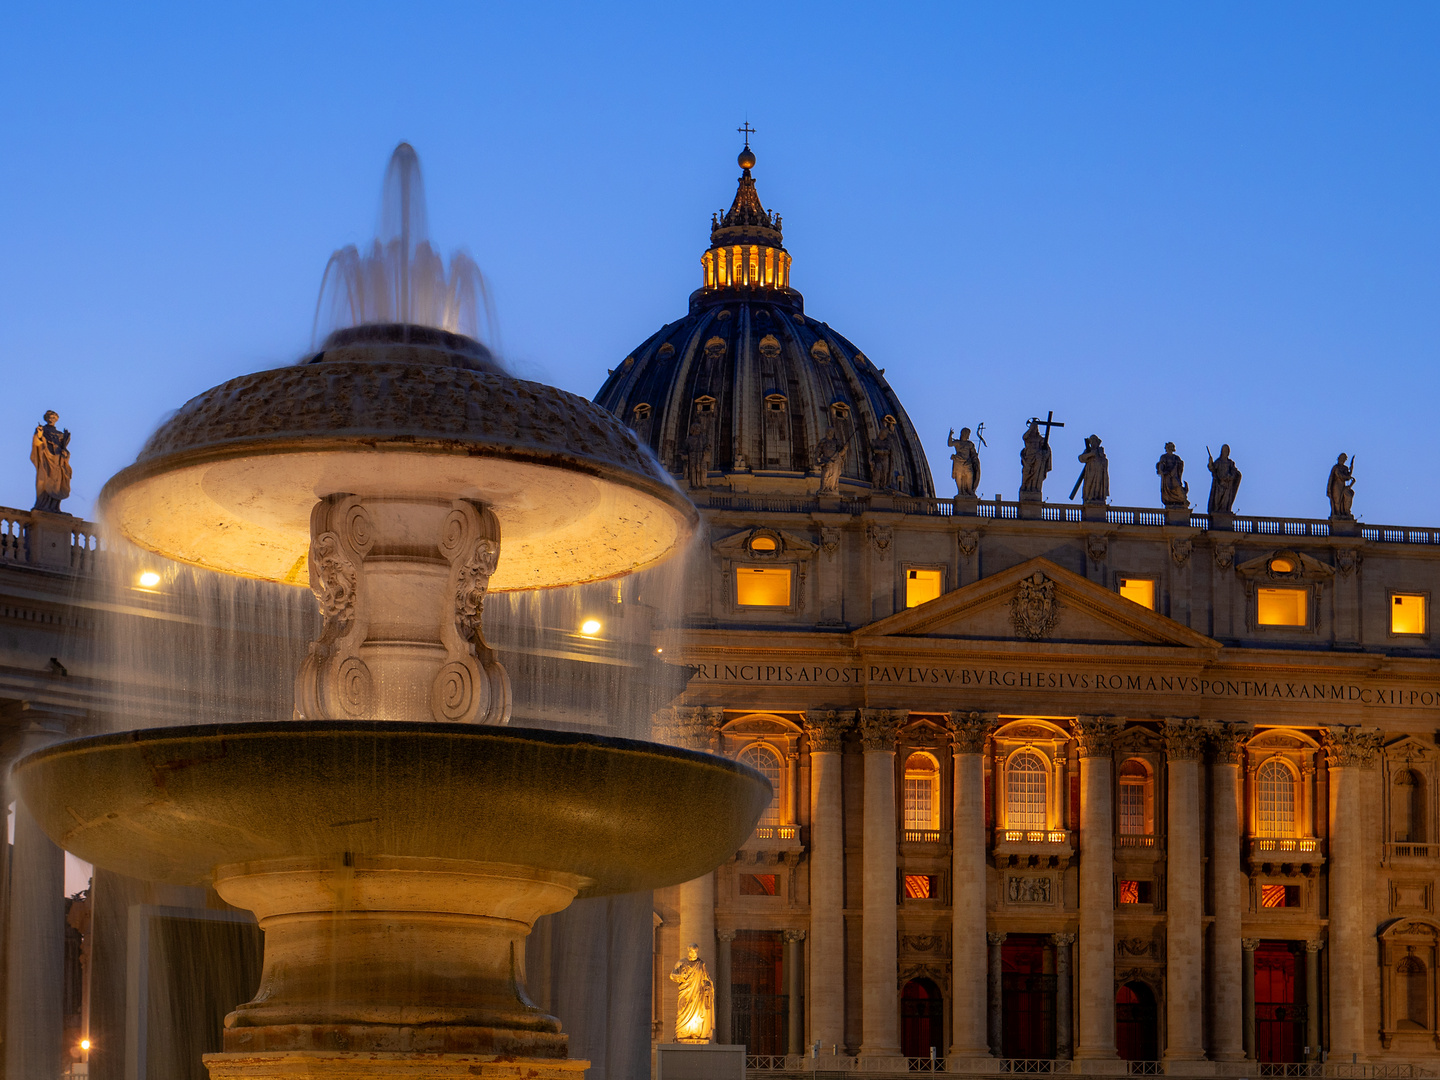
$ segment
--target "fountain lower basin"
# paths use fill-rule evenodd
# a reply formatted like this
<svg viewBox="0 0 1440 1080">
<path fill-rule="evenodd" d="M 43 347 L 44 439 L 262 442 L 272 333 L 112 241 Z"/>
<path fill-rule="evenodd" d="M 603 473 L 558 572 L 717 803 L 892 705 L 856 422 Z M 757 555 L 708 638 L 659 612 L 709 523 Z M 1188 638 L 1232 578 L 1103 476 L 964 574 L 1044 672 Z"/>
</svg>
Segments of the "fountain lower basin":
<svg viewBox="0 0 1440 1080">
<path fill-rule="evenodd" d="M 491 1075 L 453 1070 L 516 1058 L 555 1066 L 534 1076 L 575 1075 L 559 1023 L 532 1004 L 525 993 L 524 941 L 537 917 L 565 908 L 574 898 L 657 888 L 699 877 L 735 852 L 770 799 L 769 782 L 743 765 L 709 755 L 628 740 L 559 732 L 446 724 L 310 721 L 140 730 L 66 742 L 31 754 L 16 765 L 14 776 L 29 809 L 54 840 L 80 857 L 129 876 L 184 885 L 212 884 L 229 903 L 254 911 L 267 938 L 260 992 L 226 1018 L 225 1053 L 209 1060 L 212 1076 L 367 1075 L 340 1071 L 376 1058 L 432 1063 L 438 1071 L 416 1075 Z"/>
</svg>

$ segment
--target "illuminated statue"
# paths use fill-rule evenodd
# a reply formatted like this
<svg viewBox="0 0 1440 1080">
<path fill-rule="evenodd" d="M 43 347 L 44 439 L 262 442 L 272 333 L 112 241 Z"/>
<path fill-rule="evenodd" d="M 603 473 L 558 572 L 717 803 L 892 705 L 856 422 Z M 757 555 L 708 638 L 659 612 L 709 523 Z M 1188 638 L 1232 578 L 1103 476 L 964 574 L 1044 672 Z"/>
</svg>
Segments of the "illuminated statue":
<svg viewBox="0 0 1440 1080">
<path fill-rule="evenodd" d="M 1232 514 L 1232 507 L 1242 477 L 1241 472 L 1230 457 L 1230 448 L 1228 444 L 1223 444 L 1218 458 L 1210 457 L 1208 467 L 1212 475 L 1212 481 L 1207 511 L 1212 514 Z"/>
<path fill-rule="evenodd" d="M 893 416 L 887 415 L 884 419 L 884 426 L 872 446 L 870 457 L 871 461 L 872 488 L 878 492 L 889 492 L 895 489 L 894 478 L 895 474 L 894 461 L 895 432 L 896 422 Z"/>
<path fill-rule="evenodd" d="M 1353 461 L 1347 466 L 1347 454 L 1341 453 L 1338 457 L 1337 462 L 1331 469 L 1327 485 L 1327 493 L 1330 502 L 1332 518 L 1352 518 L 1351 509 L 1354 494 Z"/>
<path fill-rule="evenodd" d="M 691 423 L 684 450 L 687 482 L 691 489 L 704 489 L 707 485 L 712 462 L 712 455 L 709 438 L 699 420 Z"/>
<path fill-rule="evenodd" d="M 957 487 L 957 498 L 966 499 L 975 499 L 981 472 L 980 460 L 977 449 L 970 438 L 971 428 L 962 428 L 958 440 L 952 427 L 946 444 L 954 449 L 952 456 L 952 475 Z"/>
<path fill-rule="evenodd" d="M 1085 450 L 1077 457 L 1084 467 L 1070 495 L 1072 500 L 1077 490 L 1083 488 L 1083 501 L 1088 504 L 1104 504 L 1109 498 L 1108 460 L 1099 436 L 1093 434 L 1085 439 Z"/>
<path fill-rule="evenodd" d="M 1156 472 L 1161 477 L 1160 492 L 1162 505 L 1168 508 L 1188 508 L 1188 483 L 1182 481 L 1184 462 L 1175 452 L 1175 444 L 1168 441 L 1165 445 L 1165 450 L 1156 465 Z"/>
<path fill-rule="evenodd" d="M 1044 481 L 1052 467 L 1052 457 L 1047 438 L 1042 436 L 1039 430 L 1039 420 L 1032 419 L 1023 437 L 1023 447 L 1021 453 L 1022 474 L 1020 491 L 1022 496 L 1029 495 L 1037 498 L 1041 495 Z"/>
<path fill-rule="evenodd" d="M 815 456 L 820 466 L 821 482 L 818 494 L 825 495 L 838 495 L 841 475 L 843 470 L 848 449 L 848 439 L 843 438 L 843 433 L 837 424 L 832 420 L 829 430 L 816 446 Z"/>
<path fill-rule="evenodd" d="M 679 985 L 676 1024 L 676 1038 L 678 1042 L 695 1043 L 710 1043 L 714 1030 L 715 992 L 713 983 L 703 962 L 699 958 L 697 944 L 691 944 L 686 951 L 686 957 L 675 964 L 669 976 L 671 980 Z"/>
<path fill-rule="evenodd" d="M 54 426 L 59 417 L 53 410 L 44 413 L 44 423 L 35 428 L 30 459 L 36 470 L 36 500 L 33 510 L 56 513 L 61 511 L 60 502 L 70 495 L 72 473 L 68 445 L 72 434 L 67 430 L 61 431 Z"/>
</svg>

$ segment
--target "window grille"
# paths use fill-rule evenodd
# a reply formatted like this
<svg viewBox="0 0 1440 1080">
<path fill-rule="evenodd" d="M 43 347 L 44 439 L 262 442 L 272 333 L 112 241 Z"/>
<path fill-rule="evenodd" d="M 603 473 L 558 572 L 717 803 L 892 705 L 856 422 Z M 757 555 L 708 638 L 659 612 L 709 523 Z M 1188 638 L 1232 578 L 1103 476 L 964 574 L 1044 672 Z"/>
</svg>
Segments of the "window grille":
<svg viewBox="0 0 1440 1080">
<path fill-rule="evenodd" d="M 1261 766 L 1258 775 L 1258 813 L 1257 832 L 1259 836 L 1280 837 L 1295 836 L 1295 783 L 1293 774 L 1282 762 L 1273 759 Z"/>
<path fill-rule="evenodd" d="M 773 749 L 763 744 L 752 744 L 740 753 L 738 760 L 762 773 L 771 784 L 773 789 L 773 795 L 758 823 L 759 826 L 776 826 L 780 824 L 779 809 L 779 797 L 782 791 L 781 776 L 781 764 L 778 756 Z"/>
<path fill-rule="evenodd" d="M 1047 828 L 1047 768 L 1044 759 L 1037 753 L 1026 750 L 1016 754 L 1010 759 L 1007 771 L 1007 828 L 1041 830 Z"/>
<path fill-rule="evenodd" d="M 933 830 L 939 827 L 938 800 L 938 767 L 934 760 L 926 754 L 918 753 L 910 756 L 905 762 L 904 781 L 904 829 L 908 831 Z"/>
<path fill-rule="evenodd" d="M 1145 819 L 1145 786 L 1143 782 L 1122 782 L 1119 787 L 1119 830 L 1121 834 L 1132 835 L 1143 835 L 1148 832 L 1147 823 Z"/>
</svg>

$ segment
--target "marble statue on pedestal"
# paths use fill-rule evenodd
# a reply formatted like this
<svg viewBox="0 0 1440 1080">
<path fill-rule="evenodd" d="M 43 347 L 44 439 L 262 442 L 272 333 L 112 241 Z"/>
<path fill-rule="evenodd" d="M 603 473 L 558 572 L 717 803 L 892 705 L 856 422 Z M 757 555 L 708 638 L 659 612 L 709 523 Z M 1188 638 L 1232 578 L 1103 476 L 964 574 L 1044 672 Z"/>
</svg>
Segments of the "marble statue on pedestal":
<svg viewBox="0 0 1440 1080">
<path fill-rule="evenodd" d="M 1183 480 L 1184 462 L 1175 451 L 1175 443 L 1167 442 L 1163 453 L 1156 465 L 1156 471 L 1160 478 L 1160 493 L 1162 505 L 1167 508 L 1189 508 L 1188 483 Z"/>
<path fill-rule="evenodd" d="M 1040 434 L 1038 419 L 1032 419 L 1023 437 L 1023 447 L 1021 453 L 1022 474 L 1020 492 L 1022 498 L 1027 496 L 1037 499 L 1041 497 L 1044 481 L 1052 467 L 1052 454 L 1046 437 Z"/>
<path fill-rule="evenodd" d="M 1241 472 L 1230 457 L 1230 448 L 1228 444 L 1223 444 L 1219 457 L 1209 457 L 1208 468 L 1212 475 L 1211 487 L 1207 509 L 1210 514 L 1231 515 L 1234 500 L 1242 477 Z"/>
<path fill-rule="evenodd" d="M 1077 490 L 1083 489 L 1083 500 L 1085 504 L 1104 505 L 1109 496 L 1108 469 L 1108 460 L 1099 436 L 1093 434 L 1085 439 L 1085 450 L 1077 457 L 1084 467 L 1070 495 L 1072 500 Z"/>
<path fill-rule="evenodd" d="M 840 481 L 848 448 L 848 440 L 837 424 L 832 421 L 829 430 L 816 446 L 815 457 L 820 467 L 821 481 L 818 495 L 838 495 Z"/>
<path fill-rule="evenodd" d="M 698 420 L 691 423 L 684 446 L 684 450 L 687 484 L 691 489 L 704 489 L 707 485 L 712 462 L 712 454 L 709 438 L 702 425 Z"/>
<path fill-rule="evenodd" d="M 32 441 L 30 459 L 36 470 L 36 500 L 33 510 L 59 514 L 61 501 L 70 495 L 72 472 L 68 447 L 71 436 L 70 430 L 60 431 L 55 425 L 60 416 L 52 410 L 44 413 L 44 422 L 36 427 Z"/>
<path fill-rule="evenodd" d="M 1330 517 L 1335 518 L 1348 519 L 1352 517 L 1351 508 L 1354 494 L 1353 461 L 1347 465 L 1347 454 L 1341 453 L 1330 472 L 1327 484 L 1327 493 L 1331 508 Z"/>
<path fill-rule="evenodd" d="M 946 444 L 955 450 L 952 456 L 952 475 L 957 487 L 957 499 L 975 499 L 981 472 L 980 460 L 977 449 L 970 438 L 971 428 L 962 428 L 958 440 L 952 427 Z"/>
<path fill-rule="evenodd" d="M 686 951 L 686 957 L 675 964 L 669 976 L 672 982 L 678 983 L 678 1004 L 675 1033 L 677 1041 L 691 1043 L 709 1043 L 714 1032 L 715 998 L 714 986 L 704 963 L 699 958 L 697 944 L 691 944 Z"/>
<path fill-rule="evenodd" d="M 897 441 L 895 437 L 896 419 L 888 414 L 884 419 L 882 429 L 872 445 L 870 454 L 872 485 L 873 490 L 880 493 L 887 493 L 893 491 L 895 487 L 894 447 Z"/>
</svg>

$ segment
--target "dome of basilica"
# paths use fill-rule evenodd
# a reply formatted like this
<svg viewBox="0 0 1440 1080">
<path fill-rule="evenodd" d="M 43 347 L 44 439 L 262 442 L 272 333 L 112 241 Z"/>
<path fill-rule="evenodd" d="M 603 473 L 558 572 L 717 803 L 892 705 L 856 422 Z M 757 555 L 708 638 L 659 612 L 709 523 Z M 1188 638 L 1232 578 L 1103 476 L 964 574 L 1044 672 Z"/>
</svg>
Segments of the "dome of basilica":
<svg viewBox="0 0 1440 1080">
<path fill-rule="evenodd" d="M 790 286 L 791 255 L 784 249 L 780 217 L 762 207 L 751 172 L 755 157 L 747 145 L 740 157 L 742 172 L 734 201 L 728 212 L 712 217 L 710 246 L 702 255 L 703 283 L 690 297 L 689 314 L 650 336 L 611 372 L 594 400 L 631 426 L 667 469 L 695 488 L 800 494 L 817 492 L 825 463 L 840 454 L 839 496 L 885 492 L 933 498 L 933 482 L 921 443 L 896 394 L 869 358 L 829 325 L 806 316 L 802 296 Z"/>
</svg>

